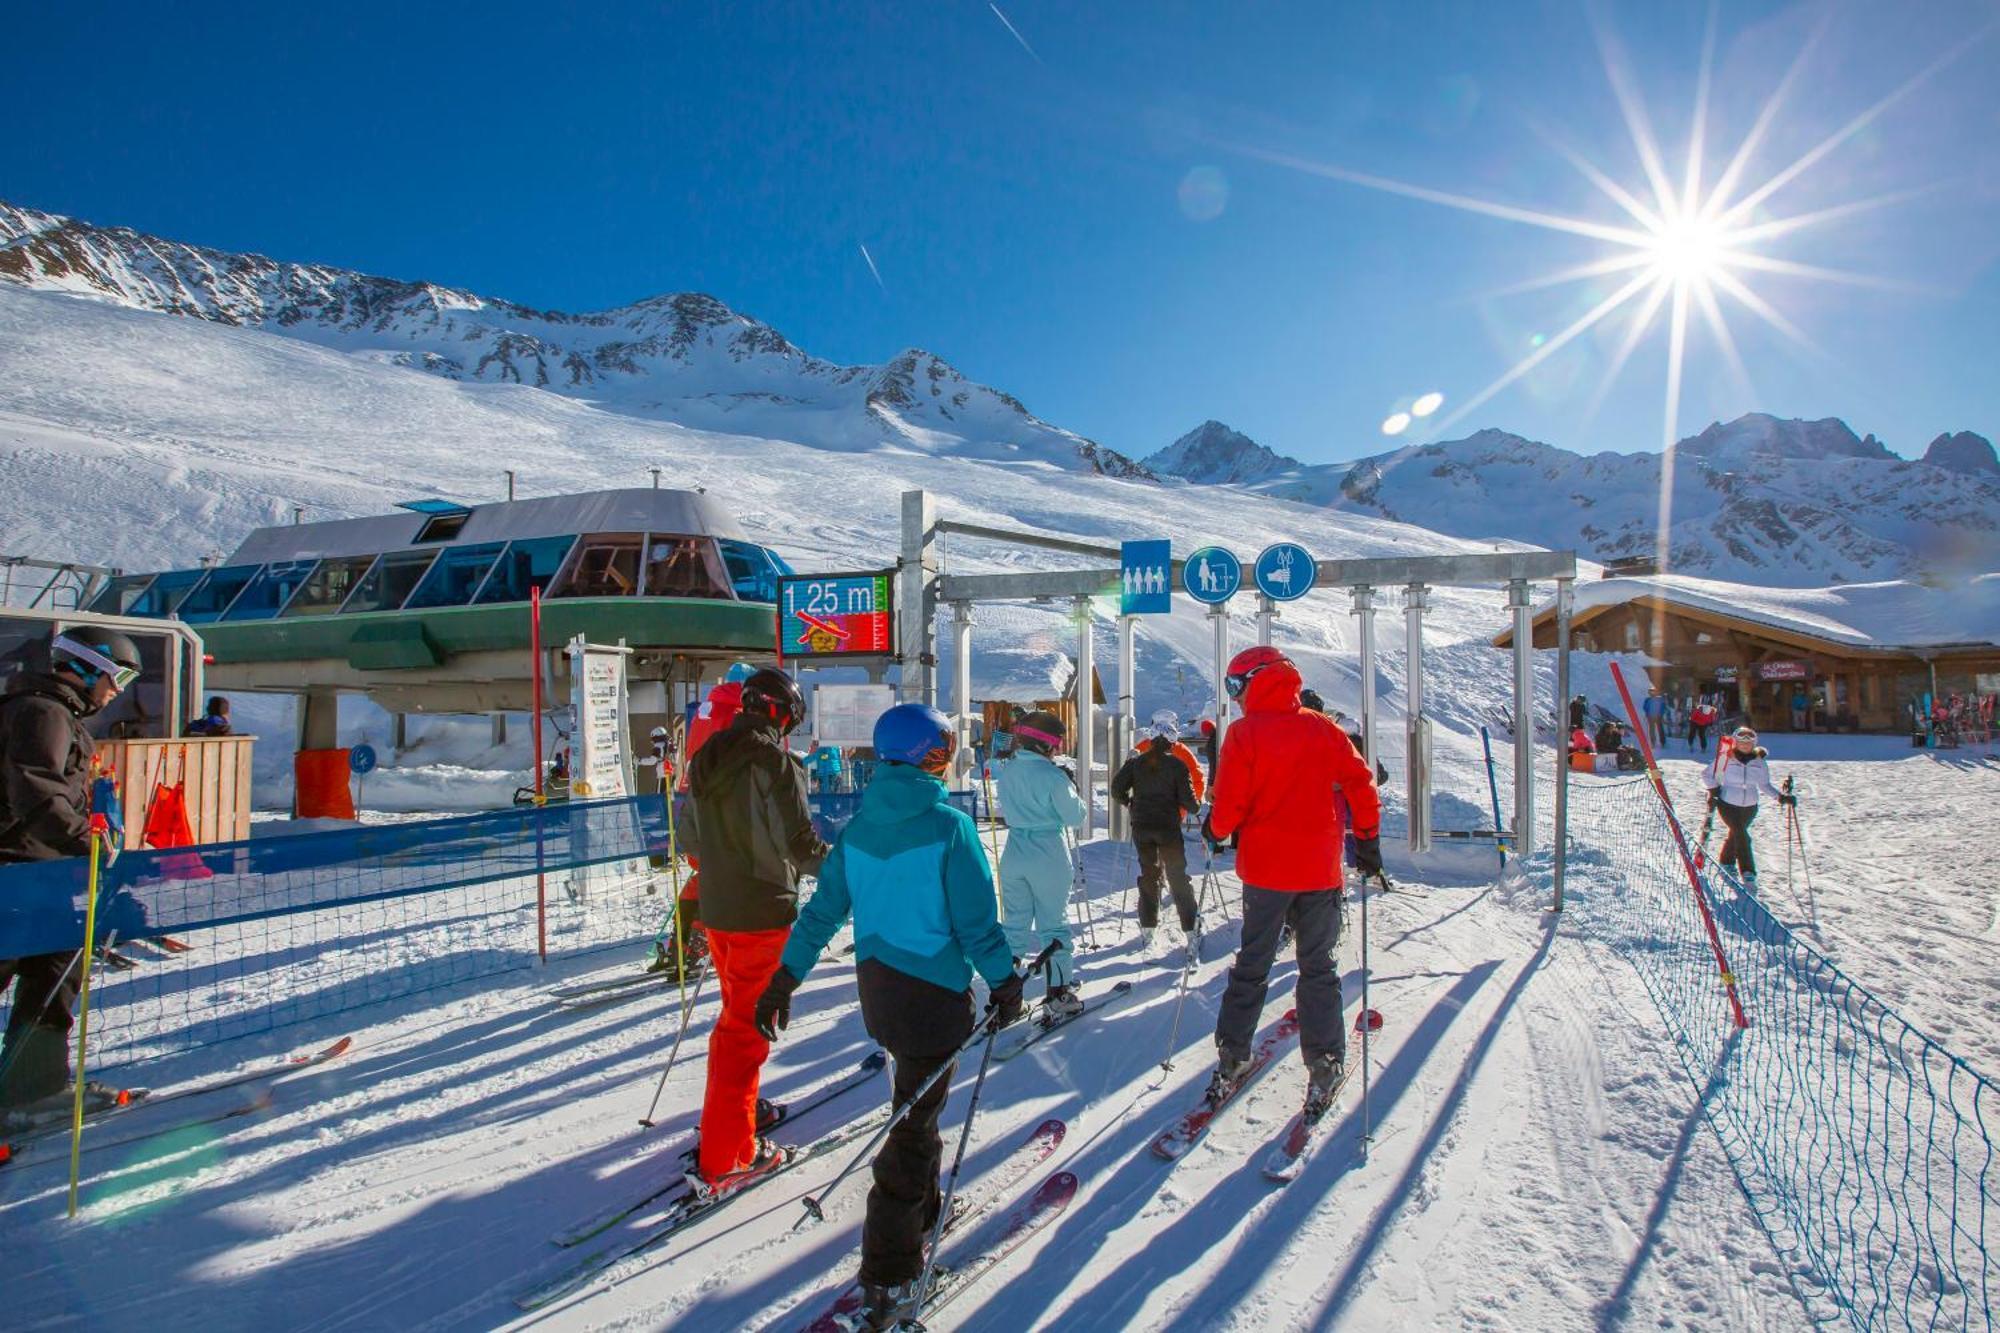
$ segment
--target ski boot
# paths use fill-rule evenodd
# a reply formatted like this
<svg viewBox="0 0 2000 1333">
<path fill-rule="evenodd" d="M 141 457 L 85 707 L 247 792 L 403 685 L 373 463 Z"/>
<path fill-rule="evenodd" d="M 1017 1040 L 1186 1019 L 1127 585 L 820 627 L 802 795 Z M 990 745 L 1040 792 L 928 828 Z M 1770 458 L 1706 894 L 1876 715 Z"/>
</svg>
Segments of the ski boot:
<svg viewBox="0 0 2000 1333">
<path fill-rule="evenodd" d="M 1234 1057 L 1224 1053 L 1219 1055 L 1217 1065 L 1205 1094 L 1205 1099 L 1212 1105 L 1219 1105 L 1230 1097 L 1250 1070 L 1251 1062 L 1248 1057 Z"/>
<path fill-rule="evenodd" d="M 1138 929 L 1139 946 L 1142 953 L 1150 952 L 1156 935 L 1156 927 L 1143 926 Z"/>
<path fill-rule="evenodd" d="M 757 1134 L 764 1135 L 788 1119 L 788 1107 L 783 1103 L 775 1102 L 759 1097 L 756 1103 L 755 1129 Z M 681 1151 L 680 1158 L 686 1170 L 692 1170 L 699 1157 L 700 1138 L 698 1128 L 691 1146 Z"/>
<path fill-rule="evenodd" d="M 702 1173 L 697 1165 L 691 1166 L 683 1175 L 689 1191 L 697 1203 L 706 1204 L 714 1201 L 732 1185 L 747 1178 L 762 1174 L 783 1163 L 787 1157 L 787 1150 L 769 1139 L 760 1136 L 756 1141 L 756 1152 L 751 1164 L 711 1182 Z"/>
<path fill-rule="evenodd" d="M 1077 1016 L 1083 1012 L 1084 1004 L 1073 985 L 1050 986 L 1044 1002 L 1044 1023 L 1051 1026 Z"/>
<path fill-rule="evenodd" d="M 1318 1121 L 1331 1108 L 1336 1094 L 1345 1076 L 1344 1059 L 1340 1053 L 1321 1055 L 1308 1063 L 1308 1085 L 1304 1114 L 1309 1123 Z"/>
<path fill-rule="evenodd" d="M 915 1313 L 911 1308 L 918 1295 L 918 1278 L 890 1286 L 862 1281 L 863 1305 L 856 1328 L 868 1330 L 886 1330 L 894 1328 L 907 1317 Z"/>
</svg>

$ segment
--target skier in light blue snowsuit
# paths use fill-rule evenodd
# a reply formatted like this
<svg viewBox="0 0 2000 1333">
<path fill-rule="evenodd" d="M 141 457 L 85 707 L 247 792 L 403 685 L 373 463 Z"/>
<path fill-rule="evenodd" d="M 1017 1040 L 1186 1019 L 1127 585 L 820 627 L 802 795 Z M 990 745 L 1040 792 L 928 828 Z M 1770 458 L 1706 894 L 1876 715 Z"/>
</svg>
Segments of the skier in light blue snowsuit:
<svg viewBox="0 0 2000 1333">
<path fill-rule="evenodd" d="M 1009 946 L 1017 957 L 1033 957 L 1052 939 L 1063 943 L 1051 960 L 1046 1003 L 1052 1017 L 1061 1017 L 1082 1008 L 1075 990 L 1067 904 L 1073 882 L 1074 869 L 1065 831 L 1083 826 L 1087 810 L 1071 776 L 1049 758 L 1064 740 L 1064 726 L 1058 717 L 1045 711 L 1033 711 L 1018 721 L 1011 730 L 1016 746 L 1013 756 L 997 765 L 998 798 L 1009 836 L 1000 859 L 1002 912 Z"/>
</svg>

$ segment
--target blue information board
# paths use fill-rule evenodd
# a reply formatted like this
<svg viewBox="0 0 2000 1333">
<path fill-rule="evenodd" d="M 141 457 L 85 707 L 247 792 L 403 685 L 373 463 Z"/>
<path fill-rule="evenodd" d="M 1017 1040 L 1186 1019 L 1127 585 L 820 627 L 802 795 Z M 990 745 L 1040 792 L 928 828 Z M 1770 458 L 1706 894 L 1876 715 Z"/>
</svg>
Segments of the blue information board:
<svg viewBox="0 0 2000 1333">
<path fill-rule="evenodd" d="M 1316 580 L 1316 562 L 1310 553 L 1296 543 L 1283 542 L 1267 547 L 1257 558 L 1254 568 L 1254 580 L 1259 591 L 1274 601 L 1284 602 L 1297 599 L 1312 589 Z"/>
<path fill-rule="evenodd" d="M 1121 614 L 1127 615 L 1171 613 L 1171 574 L 1171 542 L 1165 538 L 1121 542 Z"/>
<path fill-rule="evenodd" d="M 892 597 L 893 570 L 853 573 L 781 576 L 778 585 L 778 652 L 781 659 L 893 655 L 895 651 Z"/>
<path fill-rule="evenodd" d="M 1215 605 L 1227 601 L 1242 584 L 1242 568 L 1240 560 L 1231 552 L 1222 547 L 1205 547 L 1188 557 L 1183 568 L 1183 585 L 1188 594 L 1204 604 Z"/>
</svg>

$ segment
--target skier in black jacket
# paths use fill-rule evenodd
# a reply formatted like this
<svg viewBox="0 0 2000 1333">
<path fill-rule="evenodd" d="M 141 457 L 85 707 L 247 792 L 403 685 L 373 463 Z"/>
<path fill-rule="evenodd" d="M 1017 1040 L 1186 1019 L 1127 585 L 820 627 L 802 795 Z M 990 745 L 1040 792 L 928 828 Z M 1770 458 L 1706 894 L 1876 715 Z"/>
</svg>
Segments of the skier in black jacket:
<svg viewBox="0 0 2000 1333">
<path fill-rule="evenodd" d="M 785 747 L 784 740 L 805 718 L 804 699 L 796 684 L 781 671 L 764 667 L 743 681 L 741 710 L 728 727 L 704 744 L 688 765 L 694 815 L 689 841 L 702 860 L 701 915 L 722 997 L 722 1010 L 710 1038 L 697 1167 L 689 1182 L 699 1189 L 712 1188 L 728 1176 L 774 1164 L 774 1148 L 757 1136 L 759 1075 L 770 1046 L 754 1026 L 755 1007 L 777 968 L 797 912 L 800 876 L 815 872 L 828 849 L 812 827 L 804 764 Z"/>
<path fill-rule="evenodd" d="M 1182 930 L 1192 935 L 1198 924 L 1197 902 L 1187 871 L 1181 819 L 1199 809 L 1187 765 L 1174 753 L 1179 724 L 1170 714 L 1155 715 L 1153 734 L 1142 751 L 1123 764 L 1112 779 L 1111 797 L 1130 808 L 1133 840 L 1139 863 L 1139 923 L 1142 949 L 1150 945 L 1158 922 L 1163 873 L 1170 885 Z"/>
<path fill-rule="evenodd" d="M 140 674 L 140 656 L 131 638 L 114 631 L 77 627 L 51 636 L 47 671 L 26 673 L 0 703 L 0 863 L 21 863 L 87 855 L 89 850 L 91 766 L 95 745 L 82 720 L 101 710 Z M 18 980 L 0 1058 L 0 1107 L 16 1107 L 64 1093 L 69 1083 L 68 1034 L 78 987 L 77 950 L 0 960 L 0 993 Z"/>
</svg>

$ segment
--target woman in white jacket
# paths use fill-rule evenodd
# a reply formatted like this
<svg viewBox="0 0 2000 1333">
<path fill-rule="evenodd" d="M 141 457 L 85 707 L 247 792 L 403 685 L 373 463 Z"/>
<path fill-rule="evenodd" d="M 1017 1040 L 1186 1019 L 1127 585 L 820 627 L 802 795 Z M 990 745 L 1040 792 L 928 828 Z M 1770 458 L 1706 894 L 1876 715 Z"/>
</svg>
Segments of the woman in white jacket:
<svg viewBox="0 0 2000 1333">
<path fill-rule="evenodd" d="M 1766 752 L 1757 742 L 1757 732 L 1745 725 L 1734 732 L 1732 740 L 1702 772 L 1702 782 L 1709 791 L 1709 807 L 1719 813 L 1728 830 L 1719 858 L 1722 865 L 1736 869 L 1744 881 L 1754 887 L 1757 871 L 1748 827 L 1757 814 L 1761 794 L 1767 794 L 1784 804 L 1792 804 L 1795 798 L 1772 783 Z"/>
</svg>

